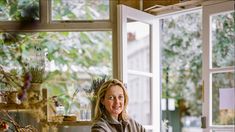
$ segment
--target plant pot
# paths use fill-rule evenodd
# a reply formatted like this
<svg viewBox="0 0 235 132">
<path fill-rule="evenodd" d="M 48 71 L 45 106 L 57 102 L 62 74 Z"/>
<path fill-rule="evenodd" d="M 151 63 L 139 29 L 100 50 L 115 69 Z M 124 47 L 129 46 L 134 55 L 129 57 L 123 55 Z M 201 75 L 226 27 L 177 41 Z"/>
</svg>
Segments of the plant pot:
<svg viewBox="0 0 235 132">
<path fill-rule="evenodd" d="M 31 87 L 29 88 L 27 92 L 28 94 L 28 100 L 31 102 L 37 102 L 43 98 L 41 96 L 42 92 L 41 87 L 41 83 L 31 83 Z"/>
</svg>

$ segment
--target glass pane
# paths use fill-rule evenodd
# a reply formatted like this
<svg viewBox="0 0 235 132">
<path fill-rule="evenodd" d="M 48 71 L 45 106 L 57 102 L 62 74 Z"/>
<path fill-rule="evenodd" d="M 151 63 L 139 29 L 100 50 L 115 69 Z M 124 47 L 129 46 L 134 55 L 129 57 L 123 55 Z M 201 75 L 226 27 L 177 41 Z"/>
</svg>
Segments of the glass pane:
<svg viewBox="0 0 235 132">
<path fill-rule="evenodd" d="M 202 59 L 202 43 L 201 36 L 202 26 L 201 24 L 202 20 L 200 11 L 184 14 L 172 15 L 161 20 L 160 38 L 162 66 L 162 83 L 162 120 L 168 122 L 168 131 L 179 132 L 202 132 L 200 121 L 200 118 L 202 114 L 201 89 Z"/>
<path fill-rule="evenodd" d="M 128 69 L 142 71 L 146 72 L 150 72 L 150 25 L 143 23 L 134 21 L 129 19 L 127 25 L 127 57 L 128 55 L 127 61 L 128 65 Z"/>
<path fill-rule="evenodd" d="M 21 20 L 25 18 L 27 19 L 28 18 L 36 20 L 39 20 L 39 0 L 1 0 L 0 3 L 0 21 L 8 21 Z"/>
<path fill-rule="evenodd" d="M 109 19 L 109 10 L 110 12 L 109 5 L 109 0 L 52 0 L 52 20 L 105 20 Z"/>
<path fill-rule="evenodd" d="M 37 120 L 32 114 L 30 110 L 30 112 L 26 110 L 27 111 L 9 111 L 8 114 L 18 125 L 22 127 L 23 126 L 30 126 L 28 127 L 33 128 L 35 128 L 30 130 L 36 130 L 34 129 L 40 130 L 40 122 L 39 124 Z M 0 114 L 1 118 L 1 123 L 0 121 L 1 124 L 2 122 L 2 121 L 6 121 L 7 123 L 9 127 L 7 130 L 3 130 L 2 128 L 5 128 L 1 125 L 2 126 L 0 128 L 1 132 L 11 132 L 9 131 L 14 132 L 19 131 L 19 129 L 16 130 L 16 126 L 15 128 L 10 122 L 7 122 L 8 121 L 10 121 L 6 114 L 5 114 L 2 110 Z"/>
<path fill-rule="evenodd" d="M 67 115 L 76 114 L 78 120 L 91 120 L 91 101 L 92 97 L 89 89 L 90 89 L 92 79 L 103 75 L 112 76 L 112 35 L 110 31 L 98 31 L 96 32 L 49 32 L 27 33 L 21 33 L 17 34 L 11 33 L 1 33 L 0 36 L 0 55 L 0 65 L 4 70 L 13 73 L 17 73 L 14 75 L 21 77 L 24 72 L 23 68 L 28 69 L 32 68 L 35 69 L 43 69 L 42 75 L 37 72 L 36 80 L 43 78 L 39 83 L 41 84 L 41 88 L 47 88 L 49 93 L 49 97 L 57 96 L 58 101 L 63 107 L 62 112 Z M 1 80 L 0 84 L 0 88 L 6 88 L 6 86 Z M 33 74 L 31 78 L 34 78 Z M 35 81 L 31 81 L 32 84 Z M 76 89 L 78 92 L 76 95 Z"/>
<path fill-rule="evenodd" d="M 230 72 L 226 73 L 220 73 L 212 74 L 212 124 L 215 125 L 235 125 L 235 106 L 234 102 L 235 98 L 235 81 L 234 83 L 235 77 L 235 73 L 233 72 Z"/>
<path fill-rule="evenodd" d="M 235 13 L 233 12 L 228 12 L 230 13 L 226 13 L 215 15 L 214 15 L 211 17 L 212 21 L 211 25 L 212 37 L 212 66 L 215 67 L 222 67 L 233 66 L 235 65 L 235 61 L 234 57 L 235 53 L 234 36 L 235 28 L 235 20 L 234 22 Z"/>
<path fill-rule="evenodd" d="M 140 124 L 145 125 L 150 125 L 151 123 L 151 113 L 150 109 L 151 103 L 151 90 L 150 92 L 151 86 L 151 81 L 149 77 L 138 76 L 134 75 L 128 75 L 128 81 L 127 88 L 129 96 L 129 100 L 128 109 L 130 116 L 138 121 Z"/>
</svg>

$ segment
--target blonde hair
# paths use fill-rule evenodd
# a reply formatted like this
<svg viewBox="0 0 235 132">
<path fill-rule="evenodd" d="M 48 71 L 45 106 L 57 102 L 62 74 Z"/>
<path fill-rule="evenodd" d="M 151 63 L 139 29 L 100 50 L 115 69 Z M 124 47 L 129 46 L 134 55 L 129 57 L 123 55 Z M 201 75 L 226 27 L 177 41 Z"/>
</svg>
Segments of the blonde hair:
<svg viewBox="0 0 235 132">
<path fill-rule="evenodd" d="M 127 91 L 123 83 L 120 81 L 116 79 L 113 79 L 109 80 L 103 83 L 100 88 L 97 94 L 96 105 L 95 104 L 94 121 L 100 120 L 99 119 L 101 118 L 102 114 L 103 113 L 105 108 L 103 104 L 101 103 L 102 99 L 104 99 L 106 93 L 108 89 L 112 86 L 116 86 L 116 85 L 120 86 L 123 90 L 124 96 L 124 106 L 123 110 L 120 114 L 120 118 L 125 121 L 129 118 L 128 117 L 126 110 L 128 102 L 128 96 Z"/>
</svg>

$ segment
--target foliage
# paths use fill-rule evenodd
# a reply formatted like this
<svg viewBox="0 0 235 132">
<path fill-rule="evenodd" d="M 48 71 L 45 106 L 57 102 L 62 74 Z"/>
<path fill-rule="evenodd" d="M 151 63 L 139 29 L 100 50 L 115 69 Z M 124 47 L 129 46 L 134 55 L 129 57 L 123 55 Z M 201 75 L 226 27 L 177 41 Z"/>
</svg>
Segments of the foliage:
<svg viewBox="0 0 235 132">
<path fill-rule="evenodd" d="M 31 17 L 35 19 L 33 20 L 38 20 L 39 18 L 39 0 L 1 0 L 0 3 L 0 14 L 3 14 L 0 16 L 0 20 L 5 20 L 3 21 L 10 20 L 22 20 L 22 18 L 26 18 L 30 16 Z M 34 10 L 31 10 L 32 9 Z"/>
<path fill-rule="evenodd" d="M 186 14 L 178 16 L 173 16 L 162 20 L 162 24 L 163 24 L 161 37 L 162 39 L 162 64 L 163 74 L 162 78 L 163 98 L 174 98 L 177 100 L 185 99 L 187 102 L 186 106 L 192 115 L 200 116 L 201 112 L 201 105 L 200 101 L 201 97 L 200 88 L 202 64 L 202 58 L 201 60 L 202 55 L 201 26 L 201 12 L 195 12 L 197 13 Z"/>
<path fill-rule="evenodd" d="M 42 68 L 35 67 L 34 69 L 34 67 L 30 67 L 29 70 L 30 75 L 31 73 L 32 78 L 31 83 L 42 83 L 44 80 L 45 71 L 44 67 Z"/>
<path fill-rule="evenodd" d="M 222 14 L 218 15 L 212 17 L 212 41 L 213 45 L 212 58 L 212 63 L 213 67 L 219 67 L 234 66 L 235 62 L 235 58 L 234 60 L 235 54 L 235 47 L 234 43 L 235 37 L 235 22 L 234 20 L 235 16 L 235 12 L 231 12 L 231 13 Z"/>
<path fill-rule="evenodd" d="M 234 31 L 235 33 L 235 23 L 234 19 L 235 13 L 234 11 L 232 12 L 228 12 L 221 14 L 216 15 L 212 17 L 212 47 L 212 64 L 213 68 L 222 68 L 226 67 L 233 66 L 235 65 L 235 59 L 234 61 L 235 55 L 235 47 L 234 43 L 235 37 Z M 219 105 L 219 89 L 224 88 L 234 88 L 235 86 L 234 81 L 235 77 L 235 73 L 233 72 L 228 72 L 226 73 L 216 73 L 212 74 L 212 89 L 213 87 L 212 94 L 212 99 L 213 113 L 212 111 L 213 124 L 226 125 L 230 124 L 231 126 L 234 122 L 235 116 L 234 111 L 226 110 L 220 110 Z"/>
<path fill-rule="evenodd" d="M 12 91 L 16 89 L 14 88 L 21 88 L 23 84 L 22 85 L 23 81 L 22 78 L 16 73 L 12 71 L 8 72 L 4 70 L 2 66 L 0 66 L 0 77 L 1 77 L 0 81 L 1 91 L 5 91 L 7 90 Z"/>
<path fill-rule="evenodd" d="M 2 41 L 1 46 L 1 59 L 1 64 L 7 67 L 11 66 L 12 68 L 16 67 L 20 67 L 20 63 L 19 63 L 17 58 L 21 58 L 24 63 L 28 65 L 36 65 L 32 64 L 33 54 L 35 53 L 34 46 L 40 46 L 45 53 L 43 56 L 48 66 L 53 66 L 52 68 L 47 70 L 46 73 L 47 74 L 46 79 L 48 81 L 54 81 L 56 78 L 62 81 L 71 80 L 78 80 L 78 72 L 87 71 L 87 74 L 90 75 L 94 74 L 93 67 L 100 67 L 102 66 L 104 70 L 106 69 L 104 66 L 111 68 L 111 62 L 107 62 L 111 59 L 111 41 L 104 40 L 101 38 L 109 38 L 110 32 L 90 32 L 72 33 L 74 32 L 50 33 L 43 32 L 41 33 L 23 33 L 18 35 L 18 37 L 21 37 L 18 42 L 7 45 Z M 95 74 L 99 74 L 102 73 L 102 69 L 98 69 Z M 82 39 L 85 37 L 90 38 L 91 40 Z M 18 72 L 23 69 L 14 69 Z M 65 43 L 69 43 L 66 46 Z M 110 71 L 108 70 L 108 71 L 110 75 Z M 67 35 L 63 34 L 67 33 Z M 40 65 L 41 63 L 37 64 Z M 81 71 L 78 70 L 81 69 Z"/>
<path fill-rule="evenodd" d="M 105 75 L 101 75 L 103 76 L 95 78 L 92 80 L 92 83 L 89 90 L 87 90 L 88 93 L 92 93 L 94 95 L 92 96 L 97 96 L 97 94 L 102 84 L 108 80 L 109 78 L 109 77 Z"/>
<path fill-rule="evenodd" d="M 32 82 L 42 83 L 42 87 L 48 88 L 49 96 L 54 96 L 65 95 L 60 97 L 67 109 L 78 109 L 80 101 L 75 98 L 76 93 L 71 96 L 71 91 L 76 90 L 74 93 L 89 89 L 91 80 L 91 78 L 104 74 L 111 75 L 112 59 L 112 48 L 111 33 L 110 31 L 90 32 L 34 32 L 34 27 L 36 29 L 35 20 L 39 20 L 39 0 L 16 0 L 12 1 L 6 0 L 0 0 L 0 14 L 1 12 L 0 20 L 7 21 L 15 20 L 19 22 L 18 32 L 8 32 L 0 33 L 0 64 L 1 68 L 0 79 L 1 77 L 0 86 L 1 90 L 7 87 L 16 89 L 20 91 L 18 98 L 24 100 L 26 95 L 26 91 L 29 89 Z M 109 11 L 107 1 L 103 3 L 98 2 L 96 5 L 90 1 L 82 9 L 86 12 L 79 15 L 84 15 L 84 19 L 92 20 L 97 18 L 98 10 L 106 20 Z M 76 14 L 72 14 L 75 12 L 70 12 L 69 9 L 75 9 L 73 2 L 72 5 L 66 6 L 65 4 L 56 8 L 53 8 L 58 18 L 62 18 L 66 17 L 70 18 L 74 18 Z M 43 102 L 39 104 L 35 104 L 35 109 L 31 111 L 38 114 L 36 118 L 41 117 L 43 111 L 37 111 L 44 106 L 40 106 L 45 103 L 43 99 Z M 20 31 L 25 28 L 31 29 L 31 32 L 22 32 Z M 20 127 L 21 131 L 31 127 L 29 127 Z M 33 105 L 24 102 L 24 106 Z M 97 11 L 87 6 L 95 7 Z M 63 1 L 67 3 L 71 1 Z M 62 12 L 66 14 L 59 14 Z M 37 105 L 40 108 L 36 108 Z"/>
<path fill-rule="evenodd" d="M 109 1 L 107 0 L 78 0 L 77 2 L 65 0 L 52 0 L 52 20 L 97 20 L 108 19 L 109 17 Z"/>
<path fill-rule="evenodd" d="M 174 98 L 178 100 L 185 100 L 186 102 L 185 106 L 187 111 L 182 115 L 192 114 L 191 116 L 201 116 L 201 87 L 202 54 L 201 17 L 201 13 L 192 13 L 178 16 L 173 16 L 169 18 L 162 20 L 163 27 L 162 28 L 162 37 L 163 49 L 162 58 L 163 70 L 162 83 L 163 89 L 162 93 L 164 98 Z M 235 13 L 233 12 L 228 13 L 216 15 L 212 17 L 212 51 L 212 64 L 214 68 L 221 67 L 234 66 L 235 61 L 234 60 L 234 28 L 235 30 L 234 17 Z M 224 87 L 234 87 L 234 74 L 213 74 L 213 80 L 212 84 L 213 90 L 212 98 L 213 112 L 213 124 L 231 124 L 234 120 L 234 114 L 231 114 L 231 112 L 224 112 L 219 110 L 219 88 Z"/>
</svg>

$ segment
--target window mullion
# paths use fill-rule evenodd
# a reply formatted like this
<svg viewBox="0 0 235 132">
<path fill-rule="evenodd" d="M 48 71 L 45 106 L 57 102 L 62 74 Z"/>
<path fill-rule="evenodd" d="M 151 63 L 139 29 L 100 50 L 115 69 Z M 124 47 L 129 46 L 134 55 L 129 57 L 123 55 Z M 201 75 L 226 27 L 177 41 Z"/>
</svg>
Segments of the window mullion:
<svg viewBox="0 0 235 132">
<path fill-rule="evenodd" d="M 51 7 L 50 4 L 51 6 L 50 0 L 40 0 L 40 20 L 41 24 L 48 24 L 50 21 L 50 16 L 51 12 L 50 14 Z"/>
</svg>

